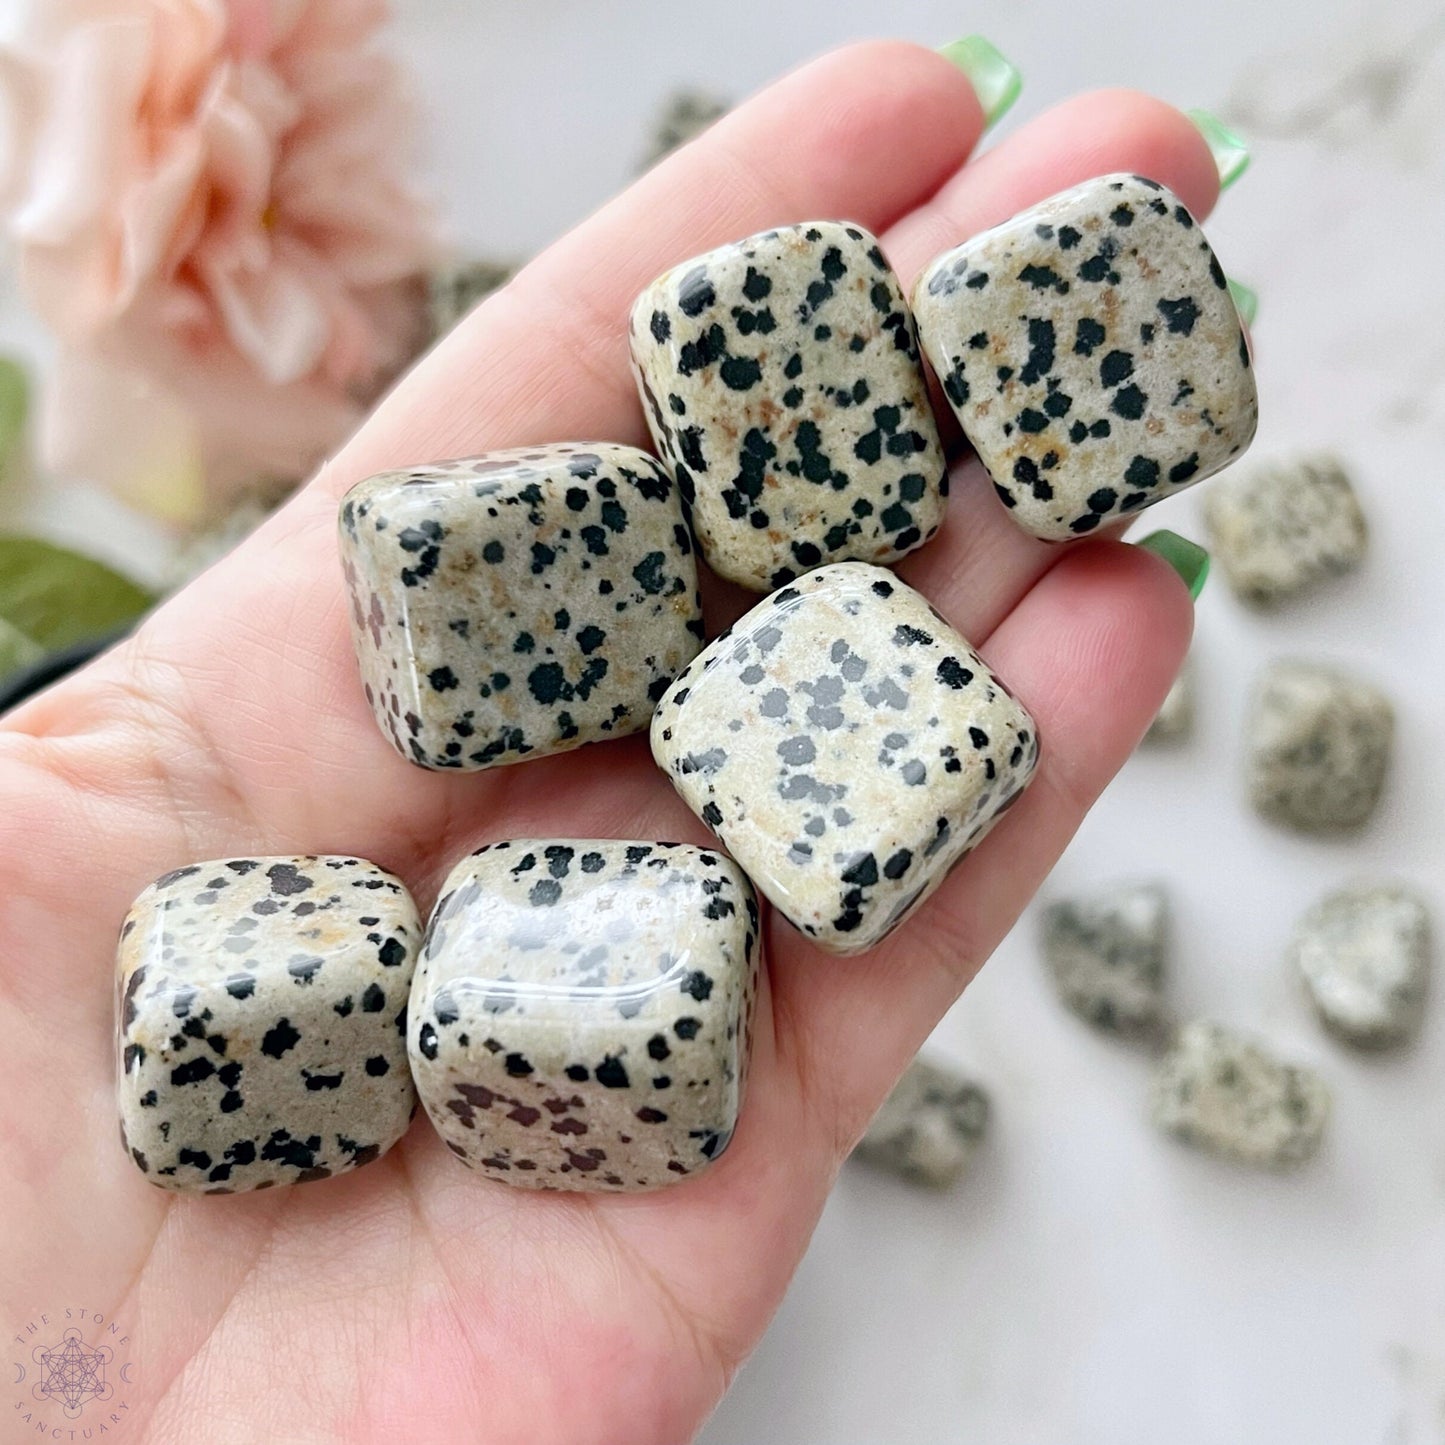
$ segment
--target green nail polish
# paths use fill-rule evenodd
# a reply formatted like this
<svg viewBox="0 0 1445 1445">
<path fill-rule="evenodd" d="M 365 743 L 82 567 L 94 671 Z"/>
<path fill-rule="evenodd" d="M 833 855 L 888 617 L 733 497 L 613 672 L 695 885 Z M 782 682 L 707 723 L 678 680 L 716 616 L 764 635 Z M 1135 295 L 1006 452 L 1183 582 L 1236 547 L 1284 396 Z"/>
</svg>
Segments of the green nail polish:
<svg viewBox="0 0 1445 1445">
<path fill-rule="evenodd" d="M 1226 190 L 1243 175 L 1250 163 L 1251 155 L 1248 145 L 1238 134 L 1228 127 L 1215 114 L 1203 109 L 1192 109 L 1185 112 L 1204 138 L 1216 163 L 1221 191 Z"/>
<path fill-rule="evenodd" d="M 1198 600 L 1210 572 L 1210 555 L 1205 549 L 1172 531 L 1160 529 L 1137 544 L 1159 556 L 1176 571 L 1188 589 L 1192 599 Z"/>
<path fill-rule="evenodd" d="M 1227 283 L 1230 294 L 1235 303 L 1237 311 L 1246 325 L 1253 325 L 1258 311 L 1258 295 L 1253 289 L 1233 279 L 1228 279 Z"/>
<path fill-rule="evenodd" d="M 961 70 L 970 80 L 984 114 L 986 129 L 991 128 L 1013 105 L 1021 92 L 1022 78 L 1020 71 L 989 41 L 979 35 L 971 35 L 940 47 L 940 52 Z"/>
</svg>

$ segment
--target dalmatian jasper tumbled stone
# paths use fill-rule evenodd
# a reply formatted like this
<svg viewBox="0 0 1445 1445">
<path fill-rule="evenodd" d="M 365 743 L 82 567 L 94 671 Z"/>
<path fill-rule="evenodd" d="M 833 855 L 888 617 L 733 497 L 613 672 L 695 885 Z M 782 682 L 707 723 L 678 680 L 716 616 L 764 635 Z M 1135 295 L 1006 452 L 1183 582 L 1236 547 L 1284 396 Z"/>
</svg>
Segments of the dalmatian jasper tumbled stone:
<svg viewBox="0 0 1445 1445">
<path fill-rule="evenodd" d="M 178 868 L 141 893 L 124 923 L 118 955 L 118 1089 L 123 1139 L 135 1163 L 152 1183 L 171 1190 L 229 1193 L 326 1178 L 375 1160 L 403 1135 L 415 1105 L 404 1036 L 407 1000 L 421 929 L 415 906 L 401 882 L 370 863 L 347 857 L 230 858 Z"/>
<path fill-rule="evenodd" d="M 1367 534 L 1365 519 L 1346 471 L 1334 457 L 1320 457 L 1283 461 L 1235 472 L 1212 487 L 1203 507 L 1211 549 L 1236 597 L 1259 608 L 1271 607 L 1329 577 L 1344 574 L 1357 566 L 1365 552 Z"/>
<path fill-rule="evenodd" d="M 1389 699 L 1373 685 L 1347 671 L 1306 661 L 1277 661 L 1267 668 L 1256 688 L 1247 733 L 1247 782 L 1254 808 L 1266 819 L 1306 833 L 1339 832 L 1361 827 L 1374 811 L 1383 789 L 1392 749 L 1395 713 Z"/>
<path fill-rule="evenodd" d="M 1152 1114 L 1157 1127 L 1182 1142 L 1220 1156 L 1255 1166 L 1282 1169 L 1306 1163 L 1318 1150 L 1329 1114 L 1329 1093 L 1312 1070 L 1280 1062 L 1253 1040 L 1213 1022 L 1195 1021 L 1184 1026 L 1158 1067 L 1153 1081 Z"/>
<path fill-rule="evenodd" d="M 1357 884 L 1335 892 L 1310 909 L 1297 924 L 1290 948 L 1291 960 L 1323 1025 L 1340 1040 L 1363 1049 L 1382 1049 L 1408 1042 L 1419 1030 L 1425 1011 L 1430 965 L 1430 929 L 1427 906 L 1407 889 L 1390 885 Z"/>
<path fill-rule="evenodd" d="M 1043 909 L 1041 934 L 1044 958 L 1059 997 L 1072 1012 L 1103 1032 L 1135 1037 L 1155 1035 L 1164 1021 L 1164 991 L 1169 917 L 1167 894 L 1158 883 L 1125 883 L 1102 888 L 1082 897 L 1058 900 Z"/>
<path fill-rule="evenodd" d="M 882 568 L 844 562 L 816 570 L 766 598 L 692 662 L 663 697 L 651 727 L 652 752 L 685 801 L 718 836 L 764 894 L 791 922 L 827 951 L 851 955 L 873 946 L 923 901 L 1021 793 L 1033 774 L 1039 751 L 1035 724 L 973 650 L 919 595 Z"/>
<path fill-rule="evenodd" d="M 654 441 L 691 503 L 693 527 L 705 559 L 717 573 L 755 591 L 770 590 L 824 562 L 846 559 L 891 562 L 928 541 L 942 521 L 947 485 L 946 463 L 931 411 L 913 323 L 901 288 L 874 237 L 854 224 L 815 222 L 781 228 L 726 246 L 673 268 L 643 292 L 632 310 L 631 335 L 633 365 Z"/>
<path fill-rule="evenodd" d="M 624 445 L 567 443 L 383 473 L 353 486 L 340 509 L 340 546 L 351 603 L 352 630 L 367 698 L 380 727 L 403 756 L 425 768 L 473 771 L 641 730 L 667 683 L 700 648 L 703 632 L 694 558 L 677 488 L 649 455 Z"/>
<path fill-rule="evenodd" d="M 412 993 L 409 1056 L 422 1103 L 448 1147 L 469 1166 L 517 1187 L 577 1190 L 655 1189 L 704 1169 L 727 1148 L 742 1101 L 761 947 L 758 904 L 743 872 L 716 851 L 663 842 L 528 840 L 497 843 L 465 859 L 449 876 L 431 922 Z"/>
<path fill-rule="evenodd" d="M 1143 739 L 1144 744 L 1151 746 L 1172 746 L 1185 741 L 1193 733 L 1195 708 L 1195 664 L 1191 653 L 1186 659 Z"/>
<path fill-rule="evenodd" d="M 1111 519 L 1131 514 L 1210 476 L 1242 454 L 1255 433 L 1258 399 L 1247 344 L 1223 271 L 1193 217 L 1167 189 L 1139 176 L 1112 175 L 1078 185 L 941 255 L 923 272 L 913 296 L 922 345 L 964 430 L 1015 522 L 1035 536 L 1056 541 L 1084 536 Z"/>
<path fill-rule="evenodd" d="M 941 1190 L 950 1187 L 964 1174 L 986 1132 L 990 1109 L 988 1096 L 981 1087 L 952 1068 L 936 1060 L 916 1058 L 900 1078 L 854 1150 L 853 1158 L 896 1174 L 909 1182 Z"/>
</svg>

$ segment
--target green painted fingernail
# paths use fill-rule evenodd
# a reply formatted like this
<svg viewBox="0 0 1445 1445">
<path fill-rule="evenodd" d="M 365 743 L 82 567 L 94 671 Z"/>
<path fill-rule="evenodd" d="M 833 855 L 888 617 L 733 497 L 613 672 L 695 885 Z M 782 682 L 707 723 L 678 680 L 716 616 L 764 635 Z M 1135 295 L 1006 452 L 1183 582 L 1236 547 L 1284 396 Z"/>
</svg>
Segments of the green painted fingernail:
<svg viewBox="0 0 1445 1445">
<path fill-rule="evenodd" d="M 1013 105 L 1021 92 L 1022 78 L 1020 71 L 990 42 L 981 36 L 971 35 L 942 46 L 938 50 L 968 76 L 984 114 L 986 130 L 992 127 Z"/>
<path fill-rule="evenodd" d="M 1210 555 L 1204 548 L 1170 530 L 1158 530 L 1137 544 L 1163 558 L 1178 574 L 1188 589 L 1192 599 L 1197 600 L 1203 589 L 1210 571 Z"/>
<path fill-rule="evenodd" d="M 1221 191 L 1226 190 L 1243 175 L 1250 163 L 1251 155 L 1247 142 L 1209 111 L 1196 108 L 1185 112 L 1204 138 L 1216 163 Z"/>
<path fill-rule="evenodd" d="M 1237 311 L 1246 325 L 1253 325 L 1258 311 L 1258 295 L 1253 289 L 1233 279 L 1228 279 L 1227 283 L 1230 294 L 1235 303 Z"/>
</svg>

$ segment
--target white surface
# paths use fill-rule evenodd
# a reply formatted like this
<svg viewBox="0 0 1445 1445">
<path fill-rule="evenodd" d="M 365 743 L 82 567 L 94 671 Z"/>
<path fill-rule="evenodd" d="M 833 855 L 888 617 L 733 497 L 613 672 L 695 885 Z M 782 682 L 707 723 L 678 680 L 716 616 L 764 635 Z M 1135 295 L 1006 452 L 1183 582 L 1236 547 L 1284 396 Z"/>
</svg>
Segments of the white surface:
<svg viewBox="0 0 1445 1445">
<path fill-rule="evenodd" d="M 1325 1073 L 1338 1107 L 1324 1158 L 1296 1178 L 1259 1177 L 1197 1158 L 1151 1135 L 1143 1119 L 1146 1061 L 1086 1033 L 1047 993 L 1027 918 L 940 1028 L 935 1044 L 992 1088 L 996 1124 L 972 1177 L 951 1196 L 929 1199 L 856 1167 L 846 1171 L 778 1319 L 702 1439 L 709 1445 L 964 1441 L 990 1445 L 1345 1445 L 1427 1445 L 1445 1436 L 1445 1000 L 1411 1056 L 1363 1063 L 1332 1046 L 1312 1024 L 1279 961 L 1292 917 L 1317 896 L 1359 870 L 1403 875 L 1445 908 L 1441 874 L 1445 776 L 1438 751 L 1445 686 L 1442 447 L 1445 436 L 1445 187 L 1440 16 L 1430 0 L 1154 0 L 1025 0 L 968 7 L 906 0 L 884 7 L 855 0 L 527 4 L 400 0 L 399 37 L 431 108 L 425 152 L 462 241 L 489 254 L 530 251 L 586 213 L 628 177 L 661 93 L 682 83 L 739 95 L 811 53 L 851 36 L 890 31 L 934 43 L 981 29 L 1026 70 L 1026 91 L 1008 126 L 1076 89 L 1123 82 L 1236 115 L 1256 139 L 1256 162 L 1209 228 L 1228 268 L 1262 293 L 1256 336 L 1264 418 L 1257 453 L 1333 444 L 1353 461 L 1374 532 L 1364 572 L 1272 620 L 1244 615 L 1217 577 L 1199 608 L 1197 739 L 1184 749 L 1140 754 L 1096 811 L 1049 885 L 1056 892 L 1125 874 L 1170 880 L 1177 906 L 1176 1001 L 1255 1030 Z M 1248 685 L 1259 664 L 1280 651 L 1339 658 L 1365 666 L 1400 702 L 1395 784 L 1359 846 L 1309 843 L 1264 830 L 1238 799 L 1238 739 Z M 1150 515 L 1198 536 L 1192 495 Z"/>
</svg>

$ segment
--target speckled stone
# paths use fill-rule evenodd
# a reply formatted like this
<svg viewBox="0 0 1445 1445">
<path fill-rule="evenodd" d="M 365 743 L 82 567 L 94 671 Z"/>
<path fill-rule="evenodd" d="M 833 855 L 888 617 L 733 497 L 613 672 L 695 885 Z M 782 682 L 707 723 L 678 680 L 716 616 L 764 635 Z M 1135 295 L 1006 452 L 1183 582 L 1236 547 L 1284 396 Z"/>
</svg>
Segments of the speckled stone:
<svg viewBox="0 0 1445 1445">
<path fill-rule="evenodd" d="M 436 269 L 427 277 L 427 317 L 430 340 L 435 341 L 448 332 L 481 301 L 507 283 L 520 267 L 517 261 L 477 258 L 458 262 Z"/>
<path fill-rule="evenodd" d="M 1059 997 L 1077 1016 L 1104 1032 L 1130 1036 L 1155 1036 L 1165 1020 L 1164 991 L 1169 922 L 1168 898 L 1161 885 L 1150 883 L 1125 883 L 1102 888 L 1082 897 L 1057 901 L 1044 909 L 1040 918 L 1043 956 Z"/>
<path fill-rule="evenodd" d="M 1247 734 L 1247 783 L 1253 805 L 1264 818 L 1308 834 L 1359 828 L 1373 813 L 1383 788 L 1392 748 L 1394 713 L 1389 699 L 1371 684 L 1350 673 L 1311 662 L 1278 661 L 1268 666 L 1255 692 Z"/>
<path fill-rule="evenodd" d="M 1418 1032 L 1425 1014 L 1430 966 L 1430 927 L 1427 906 L 1409 890 L 1393 885 L 1359 884 L 1336 891 L 1309 910 L 1297 924 L 1289 951 L 1290 961 L 1300 976 L 1316 1013 L 1326 1028 L 1342 1041 L 1363 1049 L 1383 1049 L 1409 1042 Z"/>
<path fill-rule="evenodd" d="M 1173 746 L 1186 740 L 1192 735 L 1194 724 L 1195 669 L 1192 657 L 1187 657 L 1181 669 L 1143 740 L 1149 746 Z"/>
<path fill-rule="evenodd" d="M 404 1039 L 407 997 L 422 929 L 414 904 L 400 881 L 372 864 L 346 856 L 223 859 L 179 868 L 157 880 L 140 895 L 124 923 L 118 954 L 118 1091 L 123 1143 L 149 1181 L 165 1189 L 222 1194 L 321 1179 L 359 1167 L 384 1154 L 405 1132 L 415 1104 Z"/>
<path fill-rule="evenodd" d="M 814 571 L 761 602 L 678 676 L 659 706 L 651 732 L 653 755 L 680 793 L 781 913 L 825 950 L 848 955 L 872 947 L 921 903 L 1020 795 L 1036 768 L 1038 743 L 1034 722 L 971 648 L 920 596 L 883 569 L 846 562 Z"/>
<path fill-rule="evenodd" d="M 409 1054 L 421 1101 L 448 1147 L 469 1166 L 516 1187 L 576 1190 L 648 1190 L 670 1184 L 709 1166 L 728 1146 L 743 1098 L 761 947 L 758 906 L 751 885 L 733 862 L 716 852 L 668 842 L 518 840 L 483 848 L 453 870 L 434 913 L 412 993 Z"/>
<path fill-rule="evenodd" d="M 1282 1169 L 1304 1164 L 1317 1153 L 1329 1113 L 1329 1094 L 1322 1081 L 1309 1069 L 1279 1062 L 1254 1041 L 1212 1022 L 1196 1021 L 1185 1025 L 1158 1067 L 1153 1083 L 1152 1114 L 1156 1126 L 1183 1143 L 1250 1165 Z"/>
<path fill-rule="evenodd" d="M 383 473 L 352 487 L 341 508 L 340 547 L 351 606 L 352 630 L 367 698 L 379 725 L 403 757 L 426 768 L 472 771 L 626 735 L 646 727 L 658 696 L 701 646 L 703 631 L 694 557 L 677 489 L 650 456 L 626 445 L 558 444 Z"/>
<path fill-rule="evenodd" d="M 1347 474 L 1337 459 L 1325 456 L 1281 461 L 1237 471 L 1210 489 L 1203 508 L 1212 552 L 1235 595 L 1250 605 L 1269 608 L 1325 579 L 1351 571 L 1363 558 L 1367 537 L 1366 522 Z"/>
<path fill-rule="evenodd" d="M 980 1086 L 939 1061 L 917 1058 L 905 1071 L 856 1147 L 853 1158 L 898 1175 L 909 1182 L 935 1189 L 946 1189 L 961 1179 L 986 1132 L 990 1109 L 988 1096 Z"/>
<path fill-rule="evenodd" d="M 772 589 L 822 563 L 845 559 L 890 562 L 926 543 L 943 520 L 947 482 L 945 459 L 931 411 L 912 319 L 902 290 L 873 236 L 855 225 L 816 221 L 764 233 L 685 262 L 663 275 L 640 295 L 631 314 L 632 363 L 657 449 L 691 502 L 693 527 L 705 559 L 717 573 L 757 592 Z"/>
<path fill-rule="evenodd" d="M 664 99 L 650 133 L 648 150 L 639 169 L 648 169 L 674 150 L 691 141 L 727 112 L 730 104 L 720 96 L 696 89 L 684 89 L 672 93 Z"/>
<path fill-rule="evenodd" d="M 941 255 L 922 274 L 913 297 L 922 342 L 964 431 L 1017 524 L 1050 541 L 1075 539 L 1120 516 L 1128 516 L 1210 476 L 1244 452 L 1258 421 L 1256 388 L 1245 336 L 1222 269 L 1193 217 L 1167 189 L 1140 177 L 1114 174 L 1074 187 Z"/>
</svg>

